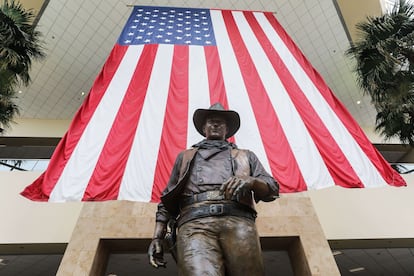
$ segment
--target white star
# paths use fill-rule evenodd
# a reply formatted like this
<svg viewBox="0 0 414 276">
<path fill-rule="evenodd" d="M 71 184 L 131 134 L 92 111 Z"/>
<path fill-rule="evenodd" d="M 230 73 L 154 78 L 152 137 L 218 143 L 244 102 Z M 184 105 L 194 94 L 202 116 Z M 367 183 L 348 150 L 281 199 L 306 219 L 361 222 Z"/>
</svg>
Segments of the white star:
<svg viewBox="0 0 414 276">
<path fill-rule="evenodd" d="M 131 43 L 131 40 L 125 40 L 124 43 L 127 44 Z"/>
</svg>

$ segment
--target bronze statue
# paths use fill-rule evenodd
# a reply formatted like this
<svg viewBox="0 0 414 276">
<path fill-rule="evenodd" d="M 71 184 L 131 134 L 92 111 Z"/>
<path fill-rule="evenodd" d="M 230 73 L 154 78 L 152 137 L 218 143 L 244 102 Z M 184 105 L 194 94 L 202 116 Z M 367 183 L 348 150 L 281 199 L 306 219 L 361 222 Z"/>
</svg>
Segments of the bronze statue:
<svg viewBox="0 0 414 276">
<path fill-rule="evenodd" d="M 213 105 L 208 109 L 196 109 L 193 118 L 194 124 L 198 132 L 207 138 L 196 144 L 190 149 L 184 151 L 179 154 L 174 165 L 167 187 L 163 192 L 156 214 L 156 222 L 153 239 L 148 250 L 150 264 L 155 267 L 165 267 L 166 263 L 163 257 L 163 241 L 167 232 L 167 226 L 177 225 L 176 258 L 179 275 L 191 276 L 196 275 L 264 275 L 264 271 L 260 243 L 255 224 L 256 213 L 254 203 L 260 201 L 272 201 L 278 197 L 279 187 L 278 183 L 267 173 L 254 153 L 248 150 L 238 149 L 236 145 L 226 140 L 235 134 L 240 126 L 240 118 L 237 112 L 230 110 L 226 110 L 218 103 Z M 175 235 L 175 226 L 169 234 L 169 238 Z"/>
</svg>

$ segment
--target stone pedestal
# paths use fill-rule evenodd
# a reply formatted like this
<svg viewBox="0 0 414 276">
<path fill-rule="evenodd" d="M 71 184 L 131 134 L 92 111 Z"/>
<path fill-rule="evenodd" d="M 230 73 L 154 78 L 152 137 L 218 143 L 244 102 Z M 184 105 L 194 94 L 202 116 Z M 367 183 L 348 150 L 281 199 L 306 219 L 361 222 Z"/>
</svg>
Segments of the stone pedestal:
<svg viewBox="0 0 414 276">
<path fill-rule="evenodd" d="M 66 250 L 60 266 L 57 275 L 103 275 L 110 252 L 116 250 L 146 252 L 149 243 L 153 233 L 156 204 L 124 201 L 110 201 L 106 202 L 89 202 L 85 203 Z M 332 276 L 340 274 L 311 202 L 308 197 L 282 197 L 274 202 L 258 204 L 257 208 L 258 212 L 257 225 L 264 250 L 287 250 L 290 258 L 294 275 L 328 275 Z"/>
</svg>

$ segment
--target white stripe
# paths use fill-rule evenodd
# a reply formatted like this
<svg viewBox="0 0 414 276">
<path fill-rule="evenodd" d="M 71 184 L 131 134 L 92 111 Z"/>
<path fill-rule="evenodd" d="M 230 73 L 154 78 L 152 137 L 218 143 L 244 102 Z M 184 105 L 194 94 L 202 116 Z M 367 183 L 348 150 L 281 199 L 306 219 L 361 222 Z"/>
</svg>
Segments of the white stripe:
<svg viewBox="0 0 414 276">
<path fill-rule="evenodd" d="M 335 185 L 333 180 L 313 140 L 301 118 L 295 106 L 280 80 L 272 65 L 250 27 L 242 12 L 233 12 L 234 19 L 239 27 L 241 35 L 254 63 L 256 68 L 275 111 L 297 162 L 307 185 L 308 189 L 322 188 Z"/>
<path fill-rule="evenodd" d="M 148 202 L 151 200 L 152 189 L 162 131 L 170 82 L 170 78 L 173 56 L 174 45 L 159 45 L 154 63 L 150 80 L 143 106 L 142 112 L 128 160 L 121 184 L 118 199 L 130 200 Z"/>
<path fill-rule="evenodd" d="M 226 90 L 230 109 L 238 111 L 241 119 L 241 126 L 239 130 L 235 135 L 237 143 L 240 148 L 246 148 L 251 150 L 256 154 L 266 170 L 269 172 L 271 171 L 257 124 L 249 99 L 239 67 L 229 39 L 223 19 L 220 11 L 211 11 L 211 17 L 214 28 L 216 41 L 221 62 Z"/>
<path fill-rule="evenodd" d="M 90 121 L 78 142 L 60 177 L 51 193 L 49 200 L 53 202 L 78 201 L 82 199 L 87 186 L 95 167 L 107 137 L 120 106 L 135 69 L 138 58 L 141 54 L 142 50 L 142 46 L 130 46 L 127 51 L 104 95 L 96 109 Z"/>
<path fill-rule="evenodd" d="M 287 47 L 279 37 L 276 32 L 266 18 L 263 13 L 255 13 L 255 15 L 268 37 L 274 38 L 271 41 L 274 48 L 278 50 L 283 61 L 298 83 L 301 89 L 318 114 L 333 137 L 336 141 L 358 176 L 366 187 L 379 186 L 383 186 L 387 185 L 385 181 L 372 163 L 362 150 L 335 113 L 326 102 L 318 90 L 307 76 L 302 67 L 297 62 Z"/>
<path fill-rule="evenodd" d="M 190 147 L 204 138 L 203 136 L 198 133 L 194 126 L 193 121 L 193 115 L 195 110 L 199 108 L 208 108 L 210 104 L 209 84 L 208 77 L 207 66 L 205 58 L 204 47 L 198 46 L 189 46 L 189 97 L 188 120 L 187 147 Z"/>
</svg>

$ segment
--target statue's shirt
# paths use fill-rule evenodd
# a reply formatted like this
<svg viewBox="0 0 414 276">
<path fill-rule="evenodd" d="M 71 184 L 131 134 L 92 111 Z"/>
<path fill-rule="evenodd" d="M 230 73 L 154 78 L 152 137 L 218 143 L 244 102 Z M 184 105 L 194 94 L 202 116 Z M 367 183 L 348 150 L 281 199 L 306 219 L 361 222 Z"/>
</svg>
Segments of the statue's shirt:
<svg viewBox="0 0 414 276">
<path fill-rule="evenodd" d="M 194 160 L 193 166 L 190 173 L 189 179 L 183 191 L 183 195 L 187 196 L 211 190 L 218 190 L 223 182 L 229 179 L 233 174 L 231 153 L 230 149 L 218 149 L 215 148 L 211 149 L 200 149 L 197 153 Z"/>
</svg>

